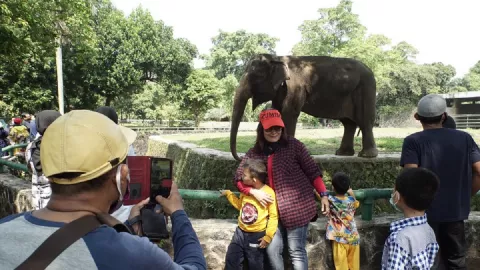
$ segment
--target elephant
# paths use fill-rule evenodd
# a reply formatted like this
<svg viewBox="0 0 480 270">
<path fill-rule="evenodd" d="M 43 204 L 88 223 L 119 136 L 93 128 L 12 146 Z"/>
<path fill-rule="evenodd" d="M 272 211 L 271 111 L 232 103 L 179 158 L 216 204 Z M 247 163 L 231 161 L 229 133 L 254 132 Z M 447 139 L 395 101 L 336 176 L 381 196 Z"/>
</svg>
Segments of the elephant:
<svg viewBox="0 0 480 270">
<path fill-rule="evenodd" d="M 241 160 L 237 154 L 236 143 L 238 130 L 247 102 L 251 97 L 253 110 L 266 101 L 272 101 L 272 107 L 280 111 L 284 122 L 287 135 L 294 136 L 298 117 L 303 112 L 315 117 L 339 120 L 344 125 L 344 132 L 340 147 L 336 150 L 335 154 L 341 156 L 351 156 L 355 155 L 354 144 L 354 138 L 357 127 L 362 131 L 362 150 L 358 153 L 359 157 L 373 158 L 379 156 L 373 134 L 373 130 L 376 113 L 376 82 L 373 71 L 363 63 L 357 60 L 349 58 L 338 58 L 327 56 L 276 56 L 269 54 L 260 54 L 253 57 L 247 64 L 235 93 L 231 122 L 230 139 L 230 147 L 232 155 L 237 160 Z"/>
</svg>

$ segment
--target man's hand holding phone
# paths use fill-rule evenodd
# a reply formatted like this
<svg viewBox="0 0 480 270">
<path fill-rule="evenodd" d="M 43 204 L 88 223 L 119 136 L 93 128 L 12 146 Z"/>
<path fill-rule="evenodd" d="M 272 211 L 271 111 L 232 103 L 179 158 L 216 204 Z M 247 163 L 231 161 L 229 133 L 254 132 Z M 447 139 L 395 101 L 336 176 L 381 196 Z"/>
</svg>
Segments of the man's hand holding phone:
<svg viewBox="0 0 480 270">
<path fill-rule="evenodd" d="M 163 212 L 168 216 L 172 215 L 175 212 L 179 210 L 183 210 L 183 201 L 181 196 L 178 190 L 177 184 L 174 182 L 172 182 L 171 191 L 170 190 L 170 195 L 167 199 L 159 195 L 155 197 L 155 199 L 162 207 Z"/>
</svg>

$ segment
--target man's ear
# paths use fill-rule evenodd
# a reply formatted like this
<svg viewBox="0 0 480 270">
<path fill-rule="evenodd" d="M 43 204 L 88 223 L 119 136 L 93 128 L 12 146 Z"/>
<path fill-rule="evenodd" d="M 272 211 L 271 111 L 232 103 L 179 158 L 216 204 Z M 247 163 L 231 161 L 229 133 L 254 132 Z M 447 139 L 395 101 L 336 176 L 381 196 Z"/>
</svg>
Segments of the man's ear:
<svg viewBox="0 0 480 270">
<path fill-rule="evenodd" d="M 418 113 L 415 113 L 414 116 L 415 119 L 418 120 L 419 120 L 418 115 Z"/>
</svg>

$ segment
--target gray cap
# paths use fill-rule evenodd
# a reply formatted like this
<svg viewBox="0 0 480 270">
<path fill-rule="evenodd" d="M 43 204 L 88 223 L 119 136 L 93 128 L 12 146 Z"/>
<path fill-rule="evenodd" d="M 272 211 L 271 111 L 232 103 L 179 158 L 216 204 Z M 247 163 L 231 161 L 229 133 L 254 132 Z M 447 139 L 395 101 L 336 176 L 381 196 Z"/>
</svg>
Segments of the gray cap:
<svg viewBox="0 0 480 270">
<path fill-rule="evenodd" d="M 439 116 L 446 112 L 447 105 L 446 104 L 446 100 L 441 96 L 437 94 L 430 94 L 421 98 L 419 102 L 418 103 L 417 109 L 417 113 L 419 116 L 426 117 L 434 117 Z"/>
</svg>

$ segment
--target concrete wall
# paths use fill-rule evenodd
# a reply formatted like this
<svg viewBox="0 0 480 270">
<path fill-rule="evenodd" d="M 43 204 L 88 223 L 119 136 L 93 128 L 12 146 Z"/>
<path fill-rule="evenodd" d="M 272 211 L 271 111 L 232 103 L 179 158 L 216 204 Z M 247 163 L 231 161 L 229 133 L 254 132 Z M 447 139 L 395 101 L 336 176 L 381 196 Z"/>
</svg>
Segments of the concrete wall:
<svg viewBox="0 0 480 270">
<path fill-rule="evenodd" d="M 223 270 L 225 254 L 237 224 L 236 220 L 204 219 L 191 219 L 194 228 L 200 240 L 209 269 Z M 357 224 L 361 238 L 361 270 L 380 269 L 380 265 L 384 242 L 388 235 L 390 222 L 401 217 L 397 215 L 384 215 L 379 216 L 368 222 L 363 221 L 357 216 Z M 0 218 L 11 214 L 32 210 L 30 202 L 31 196 L 30 184 L 26 181 L 7 174 L 0 174 Z M 334 269 L 333 262 L 331 244 L 325 240 L 325 219 L 320 219 L 313 223 L 310 223 L 308 235 L 307 251 L 309 256 L 309 269 L 323 270 L 328 269 Z M 480 230 L 480 213 L 476 212 L 471 215 L 466 225 L 468 247 L 468 259 L 469 269 L 476 269 L 480 263 L 480 240 L 477 232 Z M 159 245 L 171 255 L 173 255 L 172 244 L 167 241 Z"/>
<path fill-rule="evenodd" d="M 31 202 L 31 184 L 25 180 L 16 177 L 6 173 L 0 173 L 0 219 L 10 214 L 17 213 L 32 210 L 33 208 Z"/>
</svg>

